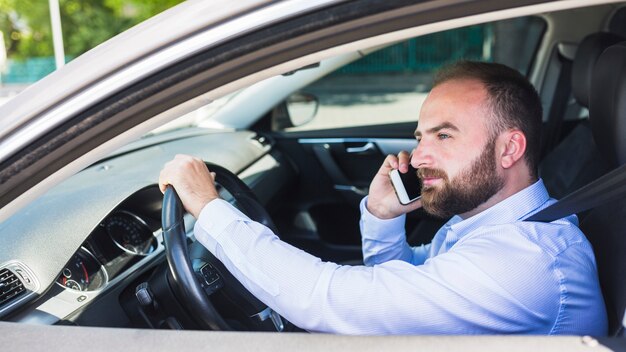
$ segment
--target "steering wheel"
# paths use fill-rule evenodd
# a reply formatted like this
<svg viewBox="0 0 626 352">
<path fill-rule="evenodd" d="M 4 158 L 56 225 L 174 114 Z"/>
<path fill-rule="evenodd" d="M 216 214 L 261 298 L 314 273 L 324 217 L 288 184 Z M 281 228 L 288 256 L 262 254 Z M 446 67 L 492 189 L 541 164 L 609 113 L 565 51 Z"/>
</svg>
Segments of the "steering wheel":
<svg viewBox="0 0 626 352">
<path fill-rule="evenodd" d="M 266 330 L 281 331 L 284 327 L 281 317 L 270 309 L 247 290 L 225 267 L 222 263 L 197 241 L 188 247 L 187 238 L 183 217 L 185 211 L 181 201 L 173 187 L 169 186 L 164 195 L 162 210 L 162 224 L 166 255 L 171 276 L 172 285 L 182 303 L 202 327 L 214 330 Z M 248 186 L 234 174 L 226 169 L 217 165 L 207 163 L 207 167 L 216 174 L 215 181 L 230 193 L 241 211 L 252 219 L 265 225 L 274 230 L 274 225 L 269 215 Z M 214 306 L 212 299 L 218 300 L 221 313 Z M 225 317 L 231 318 L 228 323 Z"/>
</svg>

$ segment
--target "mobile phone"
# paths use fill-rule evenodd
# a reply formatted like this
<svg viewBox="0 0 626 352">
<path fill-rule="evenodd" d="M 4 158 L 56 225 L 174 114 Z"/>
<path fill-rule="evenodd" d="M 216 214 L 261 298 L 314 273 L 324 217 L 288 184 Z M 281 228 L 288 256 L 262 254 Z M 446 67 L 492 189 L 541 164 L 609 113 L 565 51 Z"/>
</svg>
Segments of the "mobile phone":
<svg viewBox="0 0 626 352">
<path fill-rule="evenodd" d="M 421 197 L 422 181 L 417 175 L 417 170 L 409 164 L 409 169 L 405 174 L 396 169 L 390 170 L 390 177 L 392 185 L 401 204 L 406 205 L 420 198 Z"/>
</svg>

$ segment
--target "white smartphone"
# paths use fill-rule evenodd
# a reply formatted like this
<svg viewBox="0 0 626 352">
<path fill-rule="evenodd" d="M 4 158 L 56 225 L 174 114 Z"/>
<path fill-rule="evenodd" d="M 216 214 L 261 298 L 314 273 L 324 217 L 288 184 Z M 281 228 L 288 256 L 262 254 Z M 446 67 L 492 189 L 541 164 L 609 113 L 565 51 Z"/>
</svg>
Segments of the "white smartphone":
<svg viewBox="0 0 626 352">
<path fill-rule="evenodd" d="M 421 180 L 417 175 L 417 170 L 410 165 L 407 173 L 402 173 L 396 169 L 390 170 L 390 178 L 396 194 L 401 204 L 406 205 L 420 198 L 421 194 L 422 184 Z"/>
</svg>

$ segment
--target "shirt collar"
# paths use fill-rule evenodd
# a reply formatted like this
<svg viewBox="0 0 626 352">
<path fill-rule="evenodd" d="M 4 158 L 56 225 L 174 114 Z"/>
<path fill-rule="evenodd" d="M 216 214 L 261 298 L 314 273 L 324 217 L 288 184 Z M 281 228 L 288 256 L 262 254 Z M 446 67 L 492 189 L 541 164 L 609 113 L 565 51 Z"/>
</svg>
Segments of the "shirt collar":
<svg viewBox="0 0 626 352">
<path fill-rule="evenodd" d="M 458 215 L 454 216 L 446 223 L 455 234 L 460 237 L 468 233 L 481 226 L 502 224 L 514 222 L 523 219 L 542 208 L 550 199 L 549 195 L 543 182 L 540 178 L 537 182 L 520 191 L 478 214 L 464 220 Z"/>
</svg>

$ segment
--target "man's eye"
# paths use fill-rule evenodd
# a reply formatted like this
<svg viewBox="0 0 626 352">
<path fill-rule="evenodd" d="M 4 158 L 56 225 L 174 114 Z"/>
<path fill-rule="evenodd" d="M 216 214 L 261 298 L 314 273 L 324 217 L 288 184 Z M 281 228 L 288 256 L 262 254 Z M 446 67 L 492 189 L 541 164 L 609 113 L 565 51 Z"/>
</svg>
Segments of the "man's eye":
<svg viewBox="0 0 626 352">
<path fill-rule="evenodd" d="M 437 135 L 438 139 L 443 140 L 450 138 L 451 136 L 447 134 L 443 133 L 440 133 Z"/>
</svg>

